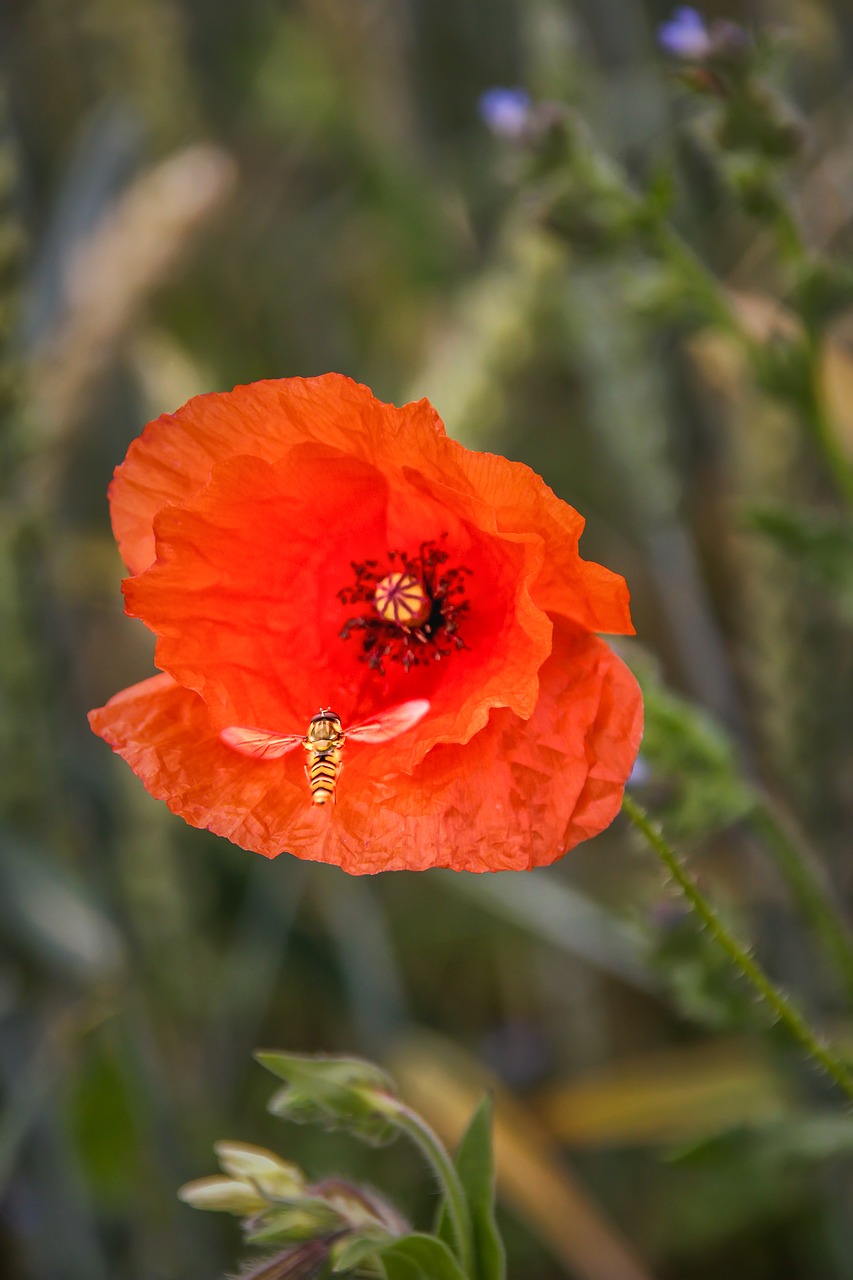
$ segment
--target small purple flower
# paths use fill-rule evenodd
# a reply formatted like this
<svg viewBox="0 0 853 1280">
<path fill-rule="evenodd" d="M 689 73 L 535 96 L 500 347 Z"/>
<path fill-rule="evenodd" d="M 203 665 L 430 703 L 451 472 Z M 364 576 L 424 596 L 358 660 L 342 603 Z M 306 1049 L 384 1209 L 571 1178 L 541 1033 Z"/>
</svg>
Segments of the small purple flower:
<svg viewBox="0 0 853 1280">
<path fill-rule="evenodd" d="M 496 136 L 514 140 L 522 139 L 528 130 L 533 116 L 533 103 L 526 90 L 519 88 L 500 88 L 491 89 L 482 94 L 479 100 L 479 113 L 483 122 Z"/>
<path fill-rule="evenodd" d="M 669 21 L 660 25 L 658 29 L 658 42 L 665 51 L 673 56 L 690 61 L 703 61 L 712 50 L 712 39 L 704 18 L 696 9 L 688 6 L 682 6 L 675 9 Z"/>
<path fill-rule="evenodd" d="M 642 788 L 650 782 L 652 777 L 652 770 L 650 765 L 641 753 L 636 759 L 633 767 L 626 784 L 627 788 Z"/>
</svg>

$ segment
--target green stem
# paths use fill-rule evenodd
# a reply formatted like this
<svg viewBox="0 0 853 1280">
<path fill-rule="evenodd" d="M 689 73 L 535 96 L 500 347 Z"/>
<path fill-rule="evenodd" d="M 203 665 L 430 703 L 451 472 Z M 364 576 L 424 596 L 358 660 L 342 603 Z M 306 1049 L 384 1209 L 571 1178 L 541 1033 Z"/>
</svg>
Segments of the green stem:
<svg viewBox="0 0 853 1280">
<path fill-rule="evenodd" d="M 774 985 L 746 947 L 732 934 L 710 902 L 705 897 L 694 878 L 677 853 L 670 847 L 642 809 L 626 795 L 623 799 L 623 811 L 660 859 L 710 934 L 746 980 L 808 1054 L 835 1082 L 849 1098 L 853 1101 L 853 1077 L 845 1064 L 826 1044 L 822 1043 L 791 999 Z"/>
<path fill-rule="evenodd" d="M 742 340 L 743 332 L 724 288 L 684 239 L 665 222 L 659 229 L 658 249 L 666 262 L 678 272 L 683 282 L 689 287 L 692 297 L 704 314 L 706 321 L 713 323 Z"/>
<path fill-rule="evenodd" d="M 810 330 L 807 334 L 807 348 L 809 364 L 809 401 L 805 414 L 807 426 L 822 456 L 826 469 L 846 503 L 853 507 L 853 469 L 841 445 L 835 425 L 831 419 L 825 396 L 820 334 Z"/>
<path fill-rule="evenodd" d="M 456 1242 L 458 1259 L 467 1276 L 474 1276 L 474 1262 L 471 1221 L 465 1193 L 456 1168 L 447 1151 L 437 1136 L 420 1115 L 399 1102 L 389 1114 L 399 1126 L 418 1146 L 432 1167 L 443 1189 L 449 1222 Z"/>
<path fill-rule="evenodd" d="M 777 184 L 769 194 L 771 213 L 770 218 L 781 256 L 795 266 L 801 266 L 808 258 L 808 250 L 802 229 Z"/>
</svg>

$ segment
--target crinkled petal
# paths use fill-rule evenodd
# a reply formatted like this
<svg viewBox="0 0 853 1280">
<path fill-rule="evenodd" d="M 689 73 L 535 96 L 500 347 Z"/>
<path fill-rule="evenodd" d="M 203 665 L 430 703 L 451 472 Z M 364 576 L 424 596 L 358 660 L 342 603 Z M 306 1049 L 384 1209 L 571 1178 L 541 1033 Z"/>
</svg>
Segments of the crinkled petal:
<svg viewBox="0 0 853 1280">
<path fill-rule="evenodd" d="M 609 823 L 615 813 L 640 740 L 640 694 L 625 666 L 592 632 L 631 633 L 627 589 L 621 577 L 578 556 L 583 520 L 527 467 L 493 455 L 472 453 L 451 440 L 426 400 L 399 408 L 377 401 L 368 389 L 336 374 L 313 379 L 282 379 L 199 398 L 148 426 L 116 473 L 110 492 L 115 532 L 133 577 L 124 584 L 128 610 L 158 634 L 157 663 L 168 674 L 124 692 L 92 716 L 93 727 L 123 754 L 151 790 L 187 819 L 270 857 L 283 850 L 357 871 L 445 866 L 477 870 L 543 865 Z M 369 630 L 351 630 L 353 606 L 340 599 L 364 561 L 387 564 L 392 550 L 414 557 L 438 540 L 464 579 L 467 603 L 448 625 L 451 576 L 438 591 L 431 626 L 459 649 L 421 638 L 431 662 L 405 671 L 400 664 L 371 668 L 362 643 L 378 618 L 364 597 L 356 611 Z M 388 744 L 347 743 L 337 806 L 312 806 L 298 750 L 278 760 L 253 761 L 223 745 L 218 732 L 229 725 L 299 736 L 320 706 L 332 707 L 348 726 L 411 698 L 428 698 L 431 710 L 416 726 Z"/>
<path fill-rule="evenodd" d="M 104 707 L 89 713 L 90 727 L 120 754 L 152 794 L 193 826 L 207 828 L 246 848 L 272 858 L 282 851 L 285 832 L 291 820 L 306 807 L 306 784 L 298 758 L 264 762 L 244 757 L 222 744 L 212 727 L 202 697 L 180 686 L 165 672 L 117 693 Z"/>
<path fill-rule="evenodd" d="M 527 466 L 493 454 L 467 450 L 453 440 L 445 440 L 444 445 L 459 471 L 484 503 L 490 504 L 495 512 L 496 525 L 502 532 L 537 530 L 544 540 L 545 548 L 542 570 L 533 588 L 533 598 L 537 606 L 551 614 L 559 614 L 590 630 L 612 634 L 635 634 L 630 616 L 628 587 L 621 576 L 594 562 L 580 559 L 578 544 L 585 522 L 583 517 L 567 503 L 558 498 L 539 476 Z"/>
<path fill-rule="evenodd" d="M 560 500 L 531 468 L 498 455 L 470 451 L 447 437 L 441 420 L 426 399 L 399 407 L 378 401 L 369 389 L 341 375 L 329 374 L 317 378 L 268 380 L 194 398 L 175 413 L 153 420 L 129 449 L 125 462 L 117 469 L 110 490 L 113 525 L 122 555 L 131 573 L 138 574 L 155 561 L 154 519 L 165 506 L 186 503 L 206 484 L 216 463 L 238 455 L 249 455 L 274 463 L 294 446 L 312 442 L 339 449 L 390 474 L 407 468 L 416 469 L 433 494 L 472 498 L 489 514 L 490 527 L 498 533 L 528 535 L 534 529 L 545 542 L 541 570 L 531 596 L 538 608 L 550 614 L 559 614 L 593 631 L 632 635 L 627 588 L 622 577 L 579 556 L 578 543 L 585 521 L 571 506 Z"/>
<path fill-rule="evenodd" d="M 321 705 L 330 707 L 348 724 L 412 698 L 428 698 L 432 709 L 404 750 L 410 768 L 438 742 L 464 742 L 485 725 L 491 707 L 507 706 L 523 717 L 531 715 L 538 696 L 540 667 L 551 649 L 552 621 L 532 600 L 531 590 L 542 565 L 542 541 L 537 534 L 497 534 L 489 508 L 470 495 L 435 496 L 419 472 L 398 477 L 393 484 L 373 464 L 335 449 L 305 442 L 272 464 L 250 456 L 217 463 L 209 483 L 182 506 L 169 506 L 156 517 L 158 559 L 146 572 L 124 582 L 127 609 L 158 634 L 157 665 L 203 696 L 217 729 L 234 725 L 280 733 L 302 732 Z M 381 673 L 364 662 L 358 633 L 345 640 L 341 634 L 346 618 L 365 610 L 342 604 L 337 593 L 353 579 L 352 558 L 384 560 L 389 548 L 403 546 L 416 551 L 425 540 L 445 537 L 454 560 L 469 569 L 470 612 L 461 628 L 465 647 L 407 672 L 390 662 Z"/>
<path fill-rule="evenodd" d="M 379 402 L 368 388 L 338 373 L 311 378 L 293 378 L 261 381 L 226 392 L 195 396 L 176 412 L 154 419 L 131 445 L 125 460 L 116 470 L 109 492 L 113 528 L 124 561 L 131 573 L 140 573 L 155 560 L 154 518 L 166 505 L 184 503 L 206 484 L 216 463 L 237 455 L 250 455 L 273 463 L 297 443 L 316 442 L 368 457 L 370 441 L 405 441 L 406 450 L 416 453 L 445 433 L 439 417 L 426 400 L 399 408 Z"/>
<path fill-rule="evenodd" d="M 532 717 L 525 722 L 508 710 L 494 710 L 487 726 L 466 745 L 436 746 L 411 776 L 395 773 L 396 745 L 347 745 L 336 806 L 313 807 L 298 752 L 270 762 L 245 758 L 220 743 L 202 698 L 163 674 L 123 692 L 90 716 L 93 729 L 120 753 L 150 791 L 193 826 L 205 827 L 269 858 L 285 850 L 303 858 L 337 864 L 353 874 L 441 866 L 473 871 L 527 868 L 551 863 L 570 848 L 606 827 L 618 811 L 624 785 L 635 759 L 642 730 L 642 703 L 636 682 L 619 658 L 599 639 L 561 621 L 555 630 L 553 653 L 541 671 L 541 694 Z"/>
</svg>

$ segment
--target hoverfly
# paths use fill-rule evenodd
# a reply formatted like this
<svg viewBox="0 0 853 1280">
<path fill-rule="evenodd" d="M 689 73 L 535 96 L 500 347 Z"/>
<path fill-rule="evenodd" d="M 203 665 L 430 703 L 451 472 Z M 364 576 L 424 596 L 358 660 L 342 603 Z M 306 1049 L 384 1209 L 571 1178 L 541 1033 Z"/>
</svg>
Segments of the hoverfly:
<svg viewBox="0 0 853 1280">
<path fill-rule="evenodd" d="M 343 745 L 348 738 L 373 745 L 390 741 L 418 723 L 428 712 L 431 703 L 423 699 L 415 699 L 401 704 L 344 730 L 340 717 L 329 708 L 322 708 L 311 720 L 306 734 L 277 734 L 257 729 L 233 726 L 223 729 L 219 736 L 225 744 L 242 754 L 260 760 L 278 759 L 301 745 L 308 753 L 305 771 L 314 805 L 323 805 L 336 799 L 336 788 L 342 768 Z"/>
</svg>

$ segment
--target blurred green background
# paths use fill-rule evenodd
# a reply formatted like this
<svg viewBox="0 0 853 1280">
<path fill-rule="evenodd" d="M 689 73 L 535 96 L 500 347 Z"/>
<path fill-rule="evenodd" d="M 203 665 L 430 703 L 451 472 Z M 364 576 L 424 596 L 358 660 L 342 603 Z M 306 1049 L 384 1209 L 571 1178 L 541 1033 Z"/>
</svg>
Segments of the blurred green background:
<svg viewBox="0 0 853 1280">
<path fill-rule="evenodd" d="M 665 168 L 678 172 L 675 218 L 684 237 L 738 299 L 759 344 L 774 345 L 785 286 L 768 233 L 722 194 L 655 35 L 670 6 L 653 0 L 8 0 L 0 12 L 0 398 L 0 1275 L 5 1280 L 204 1280 L 237 1268 L 238 1229 L 177 1203 L 177 1186 L 213 1170 L 212 1142 L 228 1136 L 270 1145 L 315 1173 L 346 1171 L 391 1192 L 419 1225 L 429 1223 L 435 1193 L 415 1154 L 398 1145 L 376 1153 L 266 1116 L 269 1079 L 250 1059 L 253 1047 L 359 1052 L 390 1066 L 406 1095 L 451 1142 L 485 1086 L 498 1091 L 500 1207 L 513 1278 L 528 1280 L 843 1280 L 853 1274 L 853 1125 L 827 1087 L 772 1031 L 748 994 L 728 975 L 623 822 L 546 872 L 486 878 L 439 872 L 358 880 L 286 857 L 269 863 L 172 818 L 88 730 L 85 711 L 152 672 L 153 637 L 123 615 L 105 494 L 112 470 L 147 420 L 198 393 L 260 378 L 342 371 L 396 402 L 427 394 L 457 439 L 529 462 L 589 519 L 582 550 L 627 576 L 640 638 L 619 650 L 647 673 L 652 716 L 639 796 L 667 815 L 707 889 L 816 1020 L 853 1041 L 845 984 L 825 961 L 769 851 L 783 828 L 805 838 L 841 912 L 853 893 L 853 688 L 850 631 L 853 574 L 835 595 L 752 517 L 768 502 L 836 509 L 789 412 L 762 390 L 726 337 L 667 319 L 646 304 L 654 278 L 642 251 L 586 252 L 543 229 L 506 148 L 480 122 L 477 99 L 491 85 L 517 85 L 579 109 L 600 145 L 640 187 Z M 846 0 L 756 0 L 708 12 L 785 32 L 790 58 L 779 80 L 801 111 L 806 143 L 789 177 L 789 197 L 813 244 L 843 256 L 849 247 L 853 184 L 853 14 Z M 839 450 L 853 457 L 853 343 L 840 313 L 818 351 Z M 760 781 L 772 832 L 747 819 L 739 773 Z"/>
</svg>

